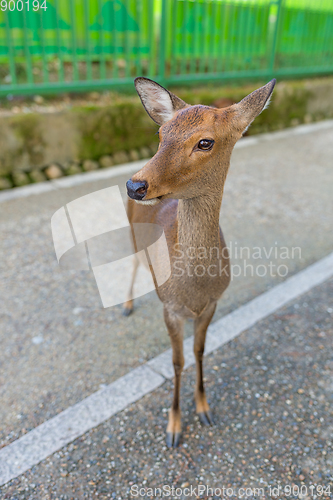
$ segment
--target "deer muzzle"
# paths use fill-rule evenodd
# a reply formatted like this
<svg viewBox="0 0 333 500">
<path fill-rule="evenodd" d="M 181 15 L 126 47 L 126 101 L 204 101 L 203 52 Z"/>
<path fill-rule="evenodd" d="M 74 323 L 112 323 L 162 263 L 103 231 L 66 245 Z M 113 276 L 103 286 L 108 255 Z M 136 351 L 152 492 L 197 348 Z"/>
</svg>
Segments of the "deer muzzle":
<svg viewBox="0 0 333 500">
<path fill-rule="evenodd" d="M 133 182 L 131 179 L 127 181 L 126 185 L 127 189 L 127 193 L 130 198 L 136 200 L 142 200 L 145 196 L 147 193 L 148 185 L 146 181 Z"/>
</svg>

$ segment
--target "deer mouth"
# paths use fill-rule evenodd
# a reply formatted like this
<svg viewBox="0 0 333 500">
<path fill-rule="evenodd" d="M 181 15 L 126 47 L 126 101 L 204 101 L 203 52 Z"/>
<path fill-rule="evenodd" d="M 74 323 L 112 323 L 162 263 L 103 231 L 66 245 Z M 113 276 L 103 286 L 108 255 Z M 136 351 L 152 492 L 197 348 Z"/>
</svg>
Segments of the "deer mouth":
<svg viewBox="0 0 333 500">
<path fill-rule="evenodd" d="M 165 195 L 161 195 L 161 196 L 145 200 L 135 200 L 138 204 L 145 205 L 149 205 L 151 206 L 156 205 L 161 202 L 164 197 L 165 199 Z"/>
<path fill-rule="evenodd" d="M 159 198 L 154 198 L 146 200 L 136 200 L 135 199 L 136 203 L 143 205 L 148 205 L 152 206 L 157 204 L 161 201 L 159 196 Z"/>
</svg>

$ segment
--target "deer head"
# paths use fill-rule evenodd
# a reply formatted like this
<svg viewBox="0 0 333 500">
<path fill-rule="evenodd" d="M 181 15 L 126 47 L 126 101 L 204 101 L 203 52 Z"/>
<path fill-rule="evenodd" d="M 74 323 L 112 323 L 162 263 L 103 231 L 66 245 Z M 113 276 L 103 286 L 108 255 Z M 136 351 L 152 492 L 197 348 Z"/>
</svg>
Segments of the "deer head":
<svg viewBox="0 0 333 500">
<path fill-rule="evenodd" d="M 160 126 L 159 133 L 160 141 L 158 151 L 148 163 L 127 182 L 128 196 L 140 203 L 155 204 L 166 198 L 185 199 L 211 194 L 213 192 L 222 192 L 234 145 L 253 121 L 267 106 L 275 84 L 275 79 L 250 94 L 238 103 L 222 109 L 201 105 L 190 106 L 175 95 L 150 79 L 140 77 L 135 79 L 135 86 L 144 107 L 151 118 Z"/>
</svg>

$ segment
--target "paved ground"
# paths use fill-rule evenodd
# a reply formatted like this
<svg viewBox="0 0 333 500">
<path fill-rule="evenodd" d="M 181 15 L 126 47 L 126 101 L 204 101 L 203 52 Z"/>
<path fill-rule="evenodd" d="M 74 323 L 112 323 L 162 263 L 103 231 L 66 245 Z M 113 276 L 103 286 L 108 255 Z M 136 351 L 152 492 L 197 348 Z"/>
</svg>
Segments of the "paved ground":
<svg viewBox="0 0 333 500">
<path fill-rule="evenodd" d="M 333 360 L 333 280 L 330 280 L 256 325 L 205 359 L 205 368 L 207 393 L 216 422 L 214 427 L 202 428 L 194 412 L 193 394 L 195 375 L 193 367 L 185 372 L 181 394 L 182 402 L 184 435 L 180 448 L 171 451 L 164 445 L 167 411 L 171 402 L 171 381 L 88 433 L 2 488 L 2 498 L 13 500 L 50 500 L 126 498 L 154 498 L 149 488 L 164 488 L 165 498 L 199 498 L 197 490 L 193 494 L 185 488 L 211 487 L 213 492 L 203 492 L 200 498 L 220 498 L 218 488 L 225 488 L 224 498 L 241 498 L 239 488 L 250 488 L 247 498 L 300 498 L 299 491 L 308 492 L 303 498 L 331 499 L 333 492 Z M 172 486 L 179 488 L 178 493 L 168 495 Z"/>
<path fill-rule="evenodd" d="M 161 316 L 161 305 L 152 293 L 137 301 L 138 309 L 131 318 L 122 318 L 120 307 L 102 309 L 93 276 L 87 272 L 64 271 L 59 269 L 55 259 L 50 228 L 50 219 L 54 212 L 66 203 L 83 195 L 110 185 L 118 184 L 123 192 L 128 175 L 115 178 L 1 203 L 0 226 L 4 237 L 1 266 L 1 313 L 2 350 L 0 354 L 1 372 L 1 405 L 0 409 L 1 441 L 5 445 L 49 418 L 95 391 L 103 384 L 109 383 L 170 346 Z M 226 186 L 221 215 L 221 222 L 227 242 L 233 245 L 232 262 L 244 266 L 244 261 L 236 253 L 236 248 L 248 246 L 250 253 L 248 260 L 255 268 L 260 264 L 286 265 L 290 275 L 329 253 L 333 243 L 332 220 L 333 152 L 332 128 L 268 142 L 264 141 L 234 151 L 231 169 Z M 241 276 L 234 279 L 216 314 L 217 319 L 285 278 L 277 276 L 245 276 Z M 274 251 L 269 258 L 255 259 L 255 247 Z M 169 398 L 169 385 L 160 390 L 159 399 Z M 161 427 L 161 438 L 165 417 L 157 411 L 155 415 Z M 239 356 L 237 369 L 242 370 L 243 365 Z M 292 256 L 292 247 L 300 248 Z M 192 333 L 188 324 L 187 334 Z M 38 498 L 35 493 L 30 498 Z"/>
</svg>

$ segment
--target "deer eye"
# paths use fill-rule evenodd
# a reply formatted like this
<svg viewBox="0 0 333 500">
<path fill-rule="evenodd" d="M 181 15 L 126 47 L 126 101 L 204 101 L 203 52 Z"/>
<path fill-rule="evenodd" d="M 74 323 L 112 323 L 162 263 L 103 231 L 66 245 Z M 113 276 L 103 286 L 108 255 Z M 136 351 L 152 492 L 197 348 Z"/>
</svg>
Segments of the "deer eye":
<svg viewBox="0 0 333 500">
<path fill-rule="evenodd" d="M 214 140 L 208 139 L 202 139 L 204 140 L 200 140 L 197 146 L 198 148 L 199 149 L 208 151 L 207 150 L 213 149 L 212 148 L 214 144 Z"/>
</svg>

